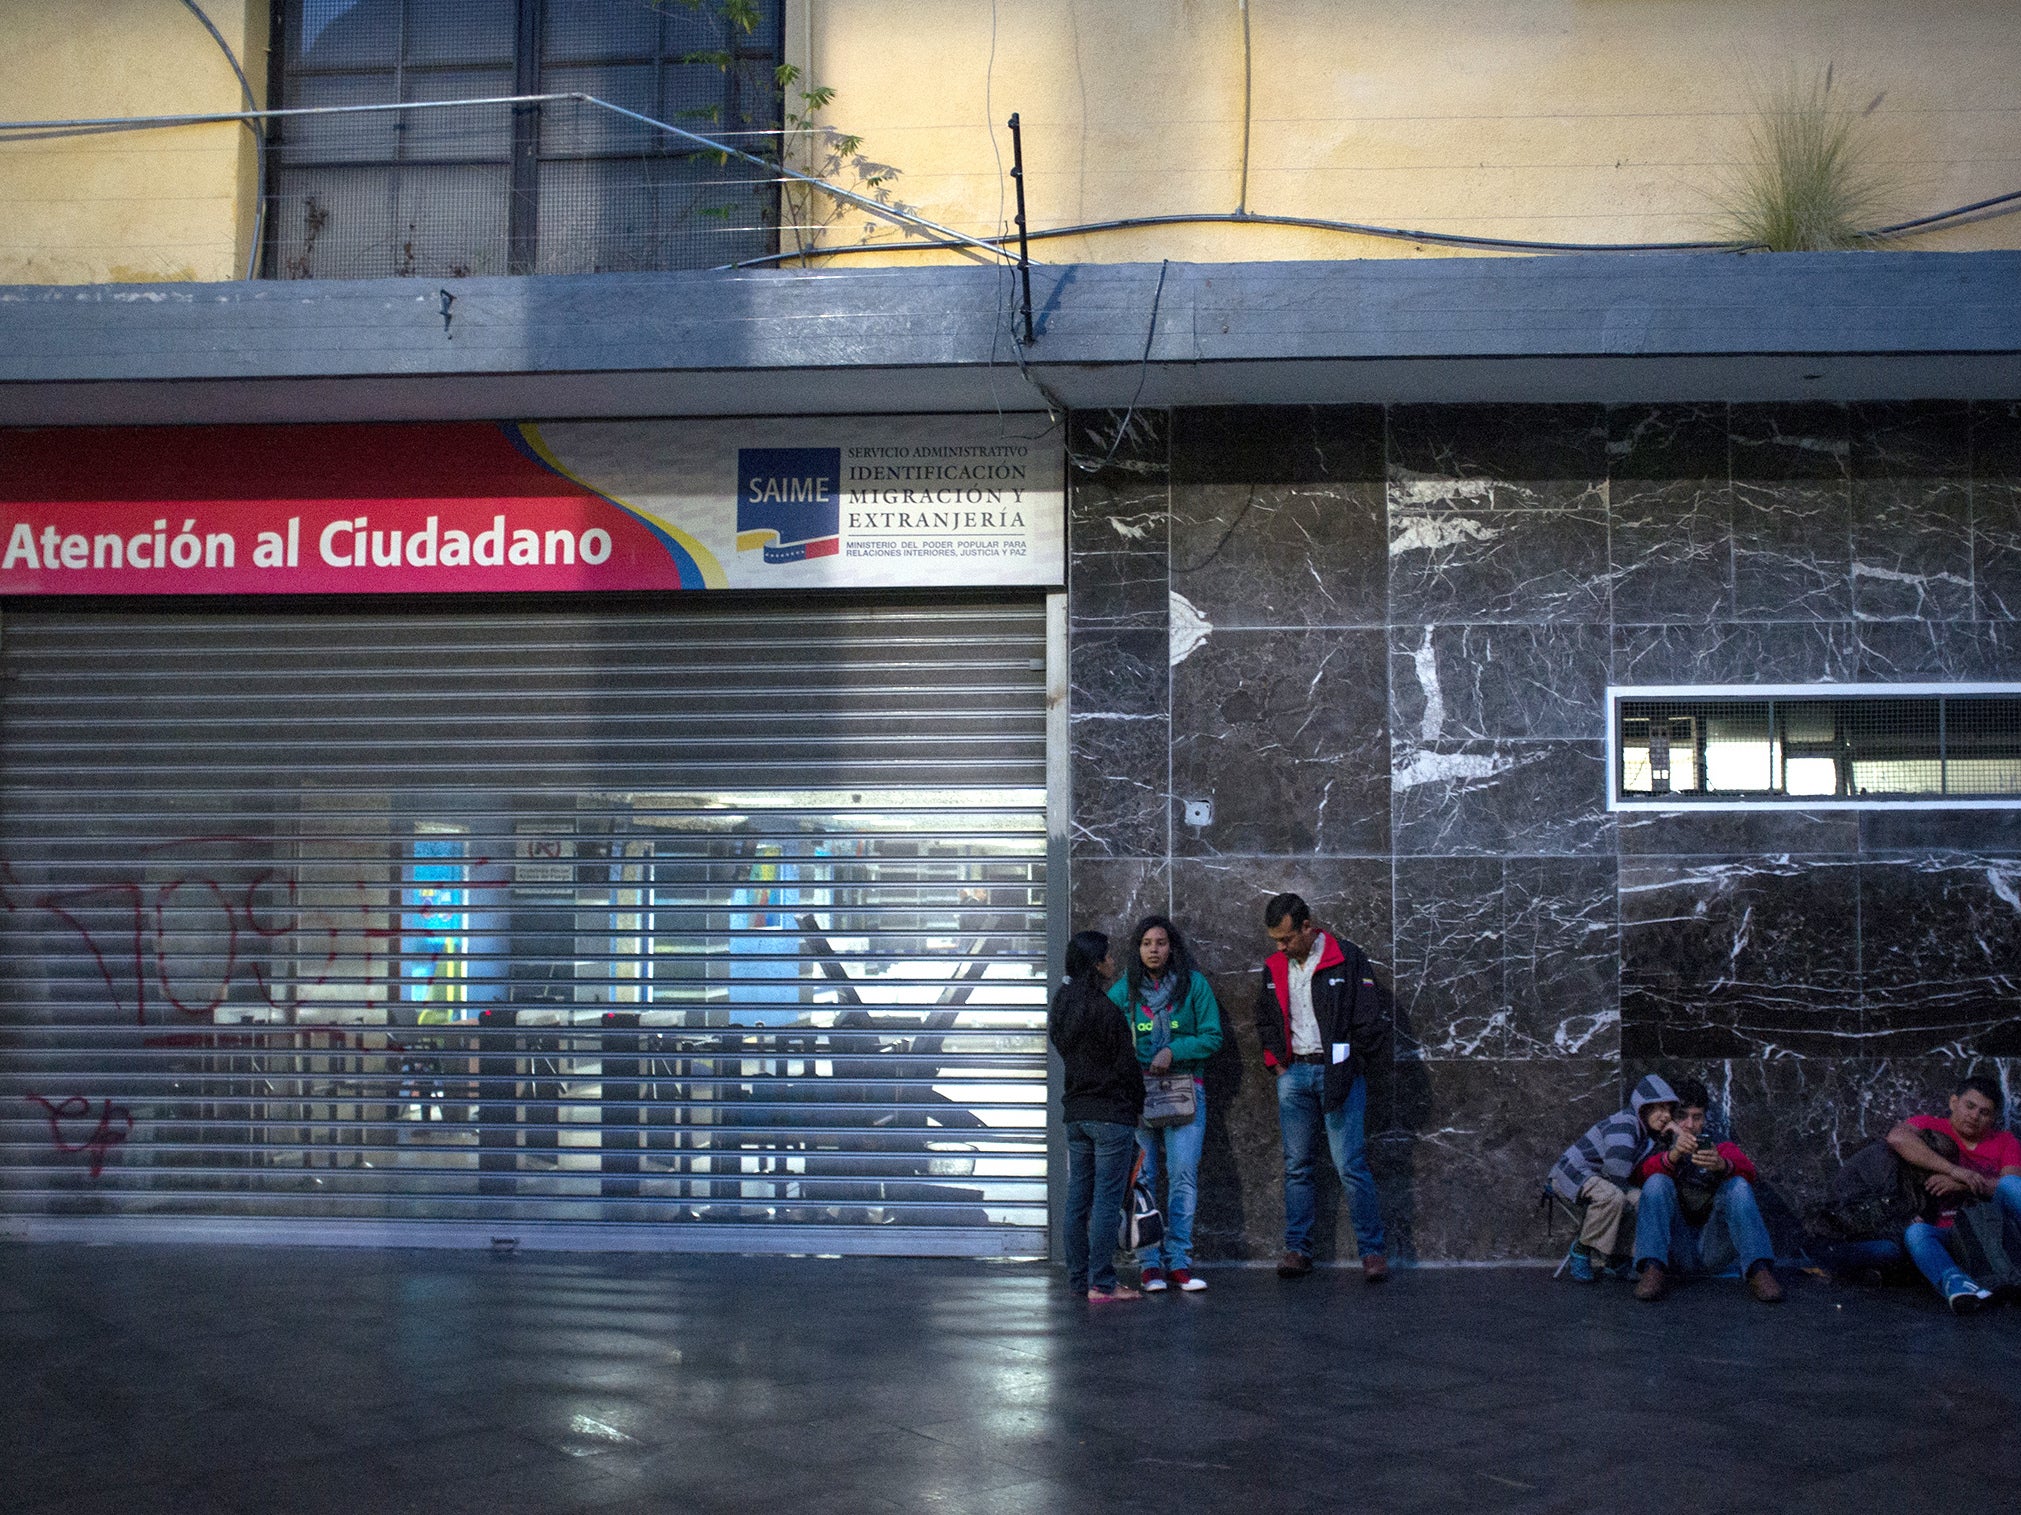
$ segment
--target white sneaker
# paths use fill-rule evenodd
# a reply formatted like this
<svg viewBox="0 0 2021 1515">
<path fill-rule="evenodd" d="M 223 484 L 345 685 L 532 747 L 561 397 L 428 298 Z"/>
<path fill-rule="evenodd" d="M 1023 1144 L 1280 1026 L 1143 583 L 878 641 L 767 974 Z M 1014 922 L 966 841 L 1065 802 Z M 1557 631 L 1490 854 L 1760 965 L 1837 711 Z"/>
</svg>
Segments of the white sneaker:
<svg viewBox="0 0 2021 1515">
<path fill-rule="evenodd" d="M 1188 1269 L 1179 1268 L 1172 1270 L 1170 1277 L 1174 1285 L 1184 1292 L 1199 1292 L 1205 1290 L 1208 1286 L 1205 1279 L 1192 1274 Z"/>
<path fill-rule="evenodd" d="M 1140 1287 L 1143 1293 L 1149 1294 L 1167 1291 L 1168 1285 L 1162 1270 L 1148 1267 L 1143 1270 Z"/>
</svg>

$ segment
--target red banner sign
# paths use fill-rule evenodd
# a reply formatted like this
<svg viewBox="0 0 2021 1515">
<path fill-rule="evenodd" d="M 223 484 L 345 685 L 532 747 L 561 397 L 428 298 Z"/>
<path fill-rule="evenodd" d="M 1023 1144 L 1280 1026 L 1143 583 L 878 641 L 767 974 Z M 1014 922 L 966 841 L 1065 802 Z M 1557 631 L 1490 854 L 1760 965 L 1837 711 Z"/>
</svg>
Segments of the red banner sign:
<svg viewBox="0 0 2021 1515">
<path fill-rule="evenodd" d="M 58 429 L 0 431 L 0 594 L 264 594 L 678 589 L 707 587 L 704 568 L 682 534 L 572 477 L 545 454 L 531 429 L 475 423 L 403 425 Z"/>
</svg>

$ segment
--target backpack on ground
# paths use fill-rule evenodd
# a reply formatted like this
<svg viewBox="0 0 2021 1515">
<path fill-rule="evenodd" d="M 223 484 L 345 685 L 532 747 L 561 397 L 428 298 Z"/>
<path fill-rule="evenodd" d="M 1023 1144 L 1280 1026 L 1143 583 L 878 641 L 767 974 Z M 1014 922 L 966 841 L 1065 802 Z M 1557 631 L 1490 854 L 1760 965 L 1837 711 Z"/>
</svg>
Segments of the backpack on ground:
<svg viewBox="0 0 2021 1515">
<path fill-rule="evenodd" d="M 1953 1241 L 1961 1268 L 1982 1288 L 2013 1294 L 2021 1290 L 2021 1228 L 2012 1223 L 1997 1200 L 1977 1202 L 1957 1210 L 1953 1225 Z"/>
<path fill-rule="evenodd" d="M 1832 1182 L 1829 1198 L 1805 1211 L 1805 1228 L 1814 1236 L 1829 1242 L 1898 1239 L 1911 1221 L 1934 1218 L 1942 1203 L 1926 1191 L 1923 1172 L 1903 1162 L 1884 1139 L 1868 1144 L 1842 1165 Z M 1939 1132 L 1921 1132 L 1925 1141 L 1948 1160 L 1956 1161 L 1957 1147 Z"/>
</svg>

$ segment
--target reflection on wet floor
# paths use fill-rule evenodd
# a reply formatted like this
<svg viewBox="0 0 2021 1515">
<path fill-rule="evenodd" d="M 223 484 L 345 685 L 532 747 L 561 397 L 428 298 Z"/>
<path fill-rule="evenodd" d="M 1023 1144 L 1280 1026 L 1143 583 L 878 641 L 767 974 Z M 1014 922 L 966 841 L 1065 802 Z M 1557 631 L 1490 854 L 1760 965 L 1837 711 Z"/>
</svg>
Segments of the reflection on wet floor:
<svg viewBox="0 0 2021 1515">
<path fill-rule="evenodd" d="M 1865 1292 L 1799 1279 L 1784 1311 L 1763 1312 L 1735 1288 L 1696 1284 L 1651 1309 L 1620 1288 L 1552 1284 L 1541 1269 L 1403 1270 L 1380 1292 L 1341 1270 L 1286 1284 L 1265 1269 L 1211 1268 L 1208 1293 L 1090 1309 L 1039 1266 L 936 1261 L 39 1246 L 0 1246 L 0 1451 L 10 1511 L 479 1511 L 1043 1511 L 1140 1508 L 1151 1485 L 1163 1510 L 1582 1510 L 1619 1504 L 1630 1464 L 1647 1487 L 1701 1491 L 1712 1508 L 1922 1508 L 1937 1444 L 1956 1487 L 2003 1491 L 2021 1471 L 2021 1310 L 1955 1322 L 1920 1291 Z M 1944 1383 L 1920 1422 L 1881 1386 L 1920 1383 Z"/>
</svg>

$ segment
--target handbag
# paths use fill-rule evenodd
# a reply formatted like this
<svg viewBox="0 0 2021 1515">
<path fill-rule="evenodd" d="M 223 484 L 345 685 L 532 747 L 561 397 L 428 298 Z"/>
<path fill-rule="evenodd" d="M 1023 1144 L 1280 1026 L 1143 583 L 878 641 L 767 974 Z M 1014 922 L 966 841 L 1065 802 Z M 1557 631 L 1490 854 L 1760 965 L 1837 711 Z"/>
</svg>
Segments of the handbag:
<svg viewBox="0 0 2021 1515">
<path fill-rule="evenodd" d="M 1119 1235 L 1120 1246 L 1130 1251 L 1157 1246 L 1165 1236 L 1165 1223 L 1149 1185 L 1143 1178 L 1143 1154 L 1140 1148 L 1133 1165 L 1126 1204 L 1122 1213 Z"/>
<path fill-rule="evenodd" d="M 1142 1123 L 1148 1128 L 1157 1129 L 1190 1124 L 1196 1116 L 1197 1102 L 1194 1080 L 1190 1074 L 1176 1073 L 1156 1074 L 1146 1073 L 1144 1077 L 1145 1095 Z"/>
</svg>

